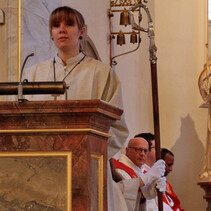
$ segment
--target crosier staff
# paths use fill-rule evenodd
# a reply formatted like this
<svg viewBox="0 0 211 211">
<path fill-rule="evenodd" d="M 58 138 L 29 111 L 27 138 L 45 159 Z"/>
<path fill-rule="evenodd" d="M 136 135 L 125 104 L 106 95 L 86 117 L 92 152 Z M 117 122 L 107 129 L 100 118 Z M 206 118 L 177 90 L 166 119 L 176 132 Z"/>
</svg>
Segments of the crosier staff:
<svg viewBox="0 0 211 211">
<path fill-rule="evenodd" d="M 159 115 L 159 107 L 158 94 L 157 73 L 157 55 L 156 57 L 157 50 L 157 46 L 156 48 L 154 37 L 155 37 L 152 19 L 149 10 L 147 6 L 142 3 L 142 0 L 140 0 L 137 4 L 131 7 L 130 7 L 129 11 L 130 21 L 133 29 L 135 30 L 142 31 L 148 33 L 149 41 L 150 41 L 149 48 L 150 58 L 149 58 L 151 65 L 151 76 L 152 90 L 153 110 L 154 127 L 155 139 L 156 156 L 156 160 L 158 160 L 161 158 L 160 151 L 160 136 Z M 146 29 L 143 28 L 139 25 L 135 23 L 134 15 L 134 11 L 138 8 L 143 8 L 146 13 L 148 17 L 148 28 Z M 158 191 L 158 205 L 159 211 L 163 211 L 163 193 Z"/>
</svg>

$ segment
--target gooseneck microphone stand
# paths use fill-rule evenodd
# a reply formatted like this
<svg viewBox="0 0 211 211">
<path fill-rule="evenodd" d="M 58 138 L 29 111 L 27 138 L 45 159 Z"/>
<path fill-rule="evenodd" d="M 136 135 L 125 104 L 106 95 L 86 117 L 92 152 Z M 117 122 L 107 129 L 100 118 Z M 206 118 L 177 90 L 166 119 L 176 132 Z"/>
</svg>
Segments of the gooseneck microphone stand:
<svg viewBox="0 0 211 211">
<path fill-rule="evenodd" d="M 26 79 L 22 81 L 22 76 L 25 65 L 29 57 L 34 56 L 34 53 L 28 55 L 24 61 L 21 71 L 20 75 L 19 82 L 12 82 L 0 83 L 0 95 L 17 95 L 18 97 L 18 103 L 22 103 L 28 100 L 23 98 L 23 95 L 34 95 L 45 94 L 58 95 L 65 94 L 68 88 L 65 82 L 66 81 L 48 81 L 34 82 L 30 82 Z"/>
<path fill-rule="evenodd" d="M 35 56 L 34 55 L 34 53 L 29 54 L 25 59 L 21 70 L 19 81 L 18 88 L 18 102 L 20 103 L 25 101 L 25 99 L 23 99 L 23 90 L 22 77 L 23 71 L 26 63 L 29 57 Z"/>
<path fill-rule="evenodd" d="M 151 65 L 151 78 L 152 90 L 153 110 L 154 128 L 155 138 L 156 158 L 157 161 L 161 158 L 160 149 L 160 136 L 159 115 L 159 106 L 158 93 L 157 72 L 157 55 L 156 57 L 157 50 L 157 46 L 156 48 L 154 37 L 155 37 L 152 19 L 149 10 L 147 6 L 142 3 L 142 0 L 140 0 L 137 4 L 131 7 L 130 6 L 129 13 L 131 25 L 134 30 L 142 31 L 148 33 L 149 41 L 149 50 L 150 58 L 149 58 Z M 134 17 L 134 11 L 138 8 L 144 8 L 142 9 L 146 12 L 148 19 L 148 28 L 142 28 L 140 25 L 136 24 Z M 163 193 L 158 191 L 158 205 L 159 211 L 163 211 Z"/>
</svg>

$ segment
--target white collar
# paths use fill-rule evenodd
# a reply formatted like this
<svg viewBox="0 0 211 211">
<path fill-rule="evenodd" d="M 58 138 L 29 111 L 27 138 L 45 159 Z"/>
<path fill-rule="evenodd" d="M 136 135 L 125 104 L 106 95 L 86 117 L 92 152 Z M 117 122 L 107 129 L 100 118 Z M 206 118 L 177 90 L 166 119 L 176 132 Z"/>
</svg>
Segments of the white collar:
<svg viewBox="0 0 211 211">
<path fill-rule="evenodd" d="M 67 61 L 67 65 L 66 66 L 72 65 L 72 64 L 81 60 L 84 56 L 84 55 L 81 51 L 79 54 L 73 57 L 68 59 Z M 55 61 L 64 66 L 65 66 L 63 62 L 60 57 L 59 58 L 57 54 L 55 57 Z"/>
<path fill-rule="evenodd" d="M 123 163 L 134 170 L 137 174 L 140 174 L 138 175 L 139 177 L 142 172 L 142 167 L 139 167 L 132 162 L 126 155 L 122 154 L 120 154 L 119 161 Z"/>
</svg>

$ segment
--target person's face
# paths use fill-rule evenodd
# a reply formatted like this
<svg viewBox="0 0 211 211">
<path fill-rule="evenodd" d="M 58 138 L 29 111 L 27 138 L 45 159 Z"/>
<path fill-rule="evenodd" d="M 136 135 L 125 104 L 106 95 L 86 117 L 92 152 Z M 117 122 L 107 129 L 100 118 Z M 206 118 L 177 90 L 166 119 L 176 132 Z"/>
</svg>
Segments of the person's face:
<svg viewBox="0 0 211 211">
<path fill-rule="evenodd" d="M 83 35 L 85 31 L 85 29 L 84 28 L 80 30 L 75 20 L 75 23 L 68 23 L 63 20 L 62 21 L 52 27 L 51 34 L 54 42 L 56 46 L 59 50 L 68 51 L 75 51 L 75 50 L 79 51 L 79 37 Z"/>
<path fill-rule="evenodd" d="M 164 161 L 166 162 L 165 176 L 166 176 L 172 171 L 174 162 L 174 157 L 168 153 L 165 155 Z"/>
<path fill-rule="evenodd" d="M 151 146 L 151 151 L 148 152 L 150 153 L 148 153 L 146 162 L 150 167 L 155 163 L 156 159 L 155 144 L 155 140 L 151 140 L 152 145 Z"/>
<path fill-rule="evenodd" d="M 145 162 L 147 154 L 148 154 L 149 148 L 148 142 L 144 139 L 140 138 L 135 138 L 130 141 L 127 148 L 126 149 L 126 155 L 136 166 L 141 167 Z"/>
</svg>

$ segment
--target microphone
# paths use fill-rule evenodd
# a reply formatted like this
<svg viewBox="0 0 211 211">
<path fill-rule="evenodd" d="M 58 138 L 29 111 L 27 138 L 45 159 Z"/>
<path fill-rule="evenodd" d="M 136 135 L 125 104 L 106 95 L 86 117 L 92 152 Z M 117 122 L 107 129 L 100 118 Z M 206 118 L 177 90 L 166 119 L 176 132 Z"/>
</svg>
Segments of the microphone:
<svg viewBox="0 0 211 211">
<path fill-rule="evenodd" d="M 25 101 L 25 99 L 23 99 L 23 90 L 22 77 L 23 71 L 26 63 L 29 57 L 35 56 L 34 55 L 34 53 L 29 54 L 27 57 L 26 57 L 22 66 L 19 80 L 18 89 L 18 102 L 20 103 Z"/>
</svg>

